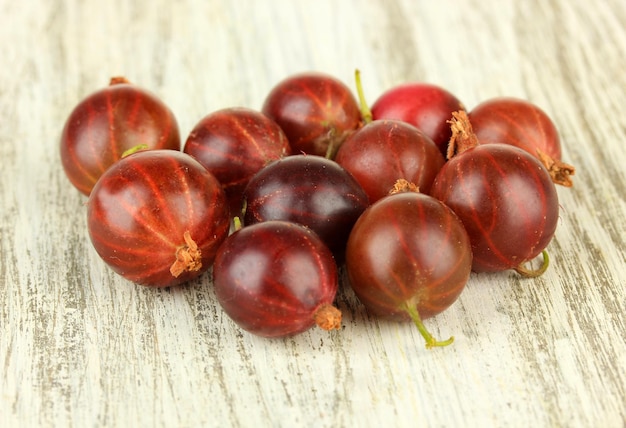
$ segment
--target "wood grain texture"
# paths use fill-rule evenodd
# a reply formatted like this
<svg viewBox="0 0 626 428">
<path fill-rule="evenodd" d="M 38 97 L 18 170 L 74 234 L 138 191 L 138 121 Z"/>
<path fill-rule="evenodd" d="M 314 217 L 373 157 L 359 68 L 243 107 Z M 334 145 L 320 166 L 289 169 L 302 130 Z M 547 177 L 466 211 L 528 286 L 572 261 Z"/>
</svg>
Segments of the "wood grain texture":
<svg viewBox="0 0 626 428">
<path fill-rule="evenodd" d="M 567 0 L 533 1 L 474 0 L 437 2 L 406 0 L 146 1 L 36 0 L 20 2 L 0 0 L 0 119 L 0 251 L 0 427 L 199 426 L 363 426 L 626 427 L 626 155 L 623 148 L 626 135 L 626 4 L 621 0 L 586 3 Z M 186 287 L 163 290 L 141 288 L 122 280 L 105 267 L 91 246 L 86 230 L 84 198 L 71 187 L 61 168 L 57 142 L 66 117 L 77 102 L 120 73 L 161 97 L 176 112 L 183 139 L 201 117 L 218 108 L 237 105 L 259 108 L 272 85 L 292 73 L 311 69 L 331 73 L 352 86 L 353 70 L 360 67 L 369 102 L 392 85 L 415 79 L 443 85 L 470 107 L 487 98 L 502 95 L 520 96 L 538 104 L 553 118 L 562 135 L 565 160 L 577 166 L 573 189 L 560 188 L 561 220 L 549 249 L 554 263 L 546 274 L 537 280 L 520 279 L 515 273 L 473 275 L 461 297 L 448 311 L 426 322 L 437 337 L 456 336 L 453 346 L 428 352 L 414 326 L 377 320 L 366 314 L 349 289 L 343 289 L 337 301 L 345 316 L 343 330 L 330 334 L 315 329 L 291 339 L 265 340 L 241 332 L 216 305 L 208 274 Z"/>
</svg>

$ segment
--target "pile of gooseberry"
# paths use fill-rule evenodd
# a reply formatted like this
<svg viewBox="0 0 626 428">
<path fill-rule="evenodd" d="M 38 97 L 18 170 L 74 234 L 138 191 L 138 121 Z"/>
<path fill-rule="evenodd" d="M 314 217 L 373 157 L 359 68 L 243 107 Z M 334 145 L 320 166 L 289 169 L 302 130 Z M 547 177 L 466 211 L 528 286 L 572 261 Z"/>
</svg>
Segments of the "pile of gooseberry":
<svg viewBox="0 0 626 428">
<path fill-rule="evenodd" d="M 64 126 L 60 144 L 62 165 L 70 182 L 87 197 L 87 228 L 94 250 L 110 268 L 129 281 L 152 288 L 181 285 L 210 271 L 217 301 L 229 317 L 244 330 L 263 337 L 282 337 L 301 333 L 316 325 L 328 331 L 341 328 L 341 313 L 336 304 L 341 269 L 359 301 L 373 316 L 413 321 L 429 347 L 447 345 L 454 339 L 438 340 L 429 333 L 422 321 L 448 309 L 461 294 L 472 272 L 514 271 L 527 278 L 542 275 L 549 266 L 547 247 L 555 233 L 560 210 L 556 185 L 571 186 L 574 167 L 563 162 L 559 135 L 548 114 L 527 100 L 506 97 L 489 99 L 468 111 L 455 95 L 438 86 L 421 82 L 400 84 L 384 93 L 368 108 L 356 70 L 357 97 L 346 84 L 327 74 L 310 72 L 289 76 L 270 89 L 261 109 L 231 107 L 209 113 L 198 121 L 182 145 L 175 115 L 157 96 L 123 78 L 113 78 L 108 86 L 87 96 L 73 109 Z M 541 257 L 540 267 L 532 269 L 534 259 Z"/>
</svg>

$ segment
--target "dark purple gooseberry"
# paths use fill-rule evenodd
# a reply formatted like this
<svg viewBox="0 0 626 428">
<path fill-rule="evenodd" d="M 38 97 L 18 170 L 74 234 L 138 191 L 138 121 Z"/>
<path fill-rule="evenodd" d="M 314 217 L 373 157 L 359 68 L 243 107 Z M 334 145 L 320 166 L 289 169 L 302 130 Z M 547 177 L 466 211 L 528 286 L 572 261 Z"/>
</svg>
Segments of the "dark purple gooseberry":
<svg viewBox="0 0 626 428">
<path fill-rule="evenodd" d="M 514 269 L 525 275 L 532 276 L 541 274 L 547 268 L 548 262 L 547 254 L 544 250 L 551 240 L 555 232 L 559 214 L 559 205 L 557 191 L 547 170 L 538 159 L 519 147 L 506 144 L 492 144 L 478 145 L 474 143 L 453 155 L 437 175 L 431 189 L 431 195 L 444 202 L 459 216 L 469 234 L 473 253 L 473 270 L 478 272 Z M 543 252 L 544 264 L 539 270 L 529 271 L 524 265 Z"/>
<path fill-rule="evenodd" d="M 352 174 L 361 185 L 367 194 L 371 203 L 387 195 L 392 189 L 397 179 L 404 179 L 416 185 L 421 193 L 428 194 L 433 180 L 445 162 L 444 157 L 431 139 L 422 132 L 410 124 L 395 120 L 376 120 L 365 125 L 349 137 L 340 148 L 334 160 Z"/>
<path fill-rule="evenodd" d="M 285 133 L 290 143 L 293 153 L 303 153 L 322 156 L 333 157 L 335 152 L 348 135 L 360 126 L 361 117 L 358 105 L 354 96 L 348 87 L 344 83 L 333 77 L 322 73 L 304 73 L 291 76 L 278 83 L 270 92 L 263 103 L 262 112 L 278 123 Z"/>
<path fill-rule="evenodd" d="M 336 255 L 343 253 L 344 247 L 353 224 L 369 204 L 367 195 L 355 178 L 337 163 L 324 157 L 309 155 L 292 155 L 269 164 L 252 177 L 244 192 L 244 213 L 243 220 L 245 225 L 271 220 L 279 220 L 290 221 L 307 226 L 317 234 Z"/>
<path fill-rule="evenodd" d="M 267 337 L 281 337 L 294 335 L 306 331 L 316 324 L 326 330 L 339 329 L 341 321 L 341 312 L 332 305 L 338 288 L 338 277 L 336 264 L 330 251 L 313 231 L 298 224 L 281 221 L 268 221 L 239 229 L 227 238 L 217 253 L 213 270 L 215 291 L 219 303 L 228 316 L 244 330 L 257 335 Z"/>
<path fill-rule="evenodd" d="M 185 143 L 184 152 L 193 156 L 219 180 L 223 187 L 231 208 L 235 212 L 241 208 L 243 190 L 252 176 L 270 162 L 291 154 L 289 143 L 281 128 L 272 120 L 260 112 L 246 108 L 227 108 L 212 113 L 201 119 L 192 130 Z"/>
<path fill-rule="evenodd" d="M 83 194 L 89 195 L 97 180 L 111 165 L 119 160 L 126 152 L 140 146 L 146 149 L 165 149 L 180 150 L 180 139 L 178 125 L 173 113 L 161 100 L 151 93 L 130 83 L 123 77 L 113 77 L 109 86 L 88 96 L 75 107 L 66 121 L 62 133 L 60 144 L 61 161 L 65 172 L 71 183 Z"/>
<path fill-rule="evenodd" d="M 88 229 L 91 240 L 98 254 L 114 271 L 131 281 L 144 285 L 160 287 L 177 285 L 200 275 L 212 265 L 218 247 L 228 235 L 230 219 L 224 193 L 217 179 L 192 157 L 179 151 L 169 150 L 145 150 L 125 157 L 110 167 L 97 182 L 88 200 Z"/>
<path fill-rule="evenodd" d="M 389 195 L 372 204 L 361 216 L 351 232 L 346 248 L 346 267 L 350 283 L 358 298 L 371 313 L 384 317 L 399 320 L 412 319 L 426 340 L 427 347 L 448 345 L 453 338 L 440 342 L 433 338 L 423 325 L 422 320 L 440 313 L 449 307 L 459 297 L 470 276 L 472 255 L 469 238 L 460 220 L 449 208 L 433 197 L 411 191 Z"/>
</svg>

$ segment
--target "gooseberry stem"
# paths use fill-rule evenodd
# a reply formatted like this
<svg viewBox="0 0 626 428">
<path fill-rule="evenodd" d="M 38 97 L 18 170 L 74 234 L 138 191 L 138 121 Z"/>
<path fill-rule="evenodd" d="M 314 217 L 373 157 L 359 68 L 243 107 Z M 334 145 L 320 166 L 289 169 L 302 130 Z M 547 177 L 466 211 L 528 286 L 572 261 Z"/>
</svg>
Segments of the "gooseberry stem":
<svg viewBox="0 0 626 428">
<path fill-rule="evenodd" d="M 322 329 L 327 331 L 339 329 L 341 328 L 341 324 L 342 314 L 340 310 L 330 304 L 322 304 L 314 314 L 314 319 L 316 324 Z"/>
<path fill-rule="evenodd" d="M 414 305 L 409 303 L 405 305 L 404 309 L 408 314 L 411 318 L 426 342 L 425 346 L 428 350 L 434 347 L 441 347 L 450 345 L 454 341 L 454 337 L 452 335 L 449 339 L 442 341 L 437 340 L 426 328 L 424 325 L 418 310 Z"/>
<path fill-rule="evenodd" d="M 142 143 L 134 146 L 128 149 L 122 153 L 121 158 L 124 158 L 130 155 L 143 150 L 146 150 L 150 147 L 146 144 Z"/>
<path fill-rule="evenodd" d="M 356 69 L 355 72 L 355 81 L 357 93 L 359 100 L 360 109 L 362 118 L 365 124 L 372 122 L 373 118 L 372 112 L 367 104 L 365 97 L 360 74 L 360 70 Z"/>
<path fill-rule="evenodd" d="M 183 237 L 185 244 L 179 247 L 175 253 L 176 259 L 170 268 L 170 272 L 173 277 L 179 277 L 182 273 L 187 271 L 192 272 L 198 271 L 202 266 L 202 258 L 201 251 L 194 240 L 192 238 L 189 231 L 185 231 Z"/>
<path fill-rule="evenodd" d="M 513 269 L 521 275 L 528 278 L 532 278 L 540 276 L 548 269 L 550 261 L 549 256 L 547 250 L 542 250 L 543 263 L 538 269 L 534 270 L 527 268 L 522 264 Z"/>
<path fill-rule="evenodd" d="M 238 216 L 234 216 L 233 219 L 233 231 L 237 231 L 241 229 L 243 227 L 241 218 Z"/>
<path fill-rule="evenodd" d="M 124 84 L 128 84 L 130 83 L 128 79 L 126 77 L 120 76 L 115 76 L 110 79 L 109 85 Z"/>
<path fill-rule="evenodd" d="M 419 193 L 419 187 L 413 183 L 401 178 L 395 181 L 393 188 L 389 191 L 389 195 L 400 193 L 410 192 Z"/>
<path fill-rule="evenodd" d="M 339 146 L 335 141 L 335 138 L 330 138 L 329 139 L 329 143 L 326 152 L 324 156 L 326 159 L 333 160 L 338 150 Z M 335 133 L 333 129 L 329 135 L 329 137 L 331 137 L 333 133 L 334 135 Z"/>
<path fill-rule="evenodd" d="M 452 119 L 448 121 L 451 129 L 452 135 L 449 141 L 446 157 L 450 159 L 456 155 L 474 147 L 478 146 L 478 138 L 474 132 L 468 116 L 466 112 L 461 110 L 452 113 Z"/>
<path fill-rule="evenodd" d="M 537 156 L 548 171 L 554 183 L 567 187 L 572 187 L 573 183 L 571 177 L 575 172 L 575 167 L 569 164 L 564 163 L 557 159 L 554 159 L 544 152 L 539 149 L 536 149 Z"/>
</svg>

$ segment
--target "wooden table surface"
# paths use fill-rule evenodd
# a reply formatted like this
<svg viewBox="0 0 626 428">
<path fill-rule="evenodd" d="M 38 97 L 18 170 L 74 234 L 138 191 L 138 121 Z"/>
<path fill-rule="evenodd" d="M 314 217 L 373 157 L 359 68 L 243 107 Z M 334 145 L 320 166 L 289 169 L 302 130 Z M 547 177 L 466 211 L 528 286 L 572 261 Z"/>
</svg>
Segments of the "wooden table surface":
<svg viewBox="0 0 626 428">
<path fill-rule="evenodd" d="M 0 427 L 185 427 L 208 426 L 233 427 L 362 427 L 366 426 L 415 427 L 626 427 L 626 173 L 626 3 L 622 0 L 587 2 L 571 0 L 474 0 L 460 1 L 370 0 L 182 1 L 0 0 L 0 204 Z M 209 273 L 185 287 L 157 290 L 136 286 L 111 273 L 93 250 L 86 230 L 85 198 L 69 185 L 60 163 L 58 143 L 62 126 L 72 108 L 88 94 L 106 85 L 111 76 L 122 75 L 159 95 L 176 113 L 183 141 L 198 119 L 219 108 L 237 106 L 259 108 L 273 84 L 295 72 L 314 70 L 332 74 L 352 86 L 355 67 L 361 70 L 367 98 L 372 103 L 382 91 L 405 81 L 426 81 L 446 87 L 470 108 L 489 97 L 508 95 L 527 99 L 542 107 L 554 120 L 562 136 L 565 160 L 577 166 L 573 189 L 558 188 L 561 210 L 556 236 L 548 247 L 553 264 L 539 279 L 523 279 L 513 272 L 473 275 L 459 300 L 447 311 L 425 322 L 437 337 L 456 336 L 453 346 L 427 351 L 414 325 L 381 321 L 367 314 L 349 289 L 341 292 L 336 303 L 344 313 L 343 329 L 332 334 L 315 329 L 290 339 L 266 340 L 241 332 L 216 304 Z"/>
</svg>

